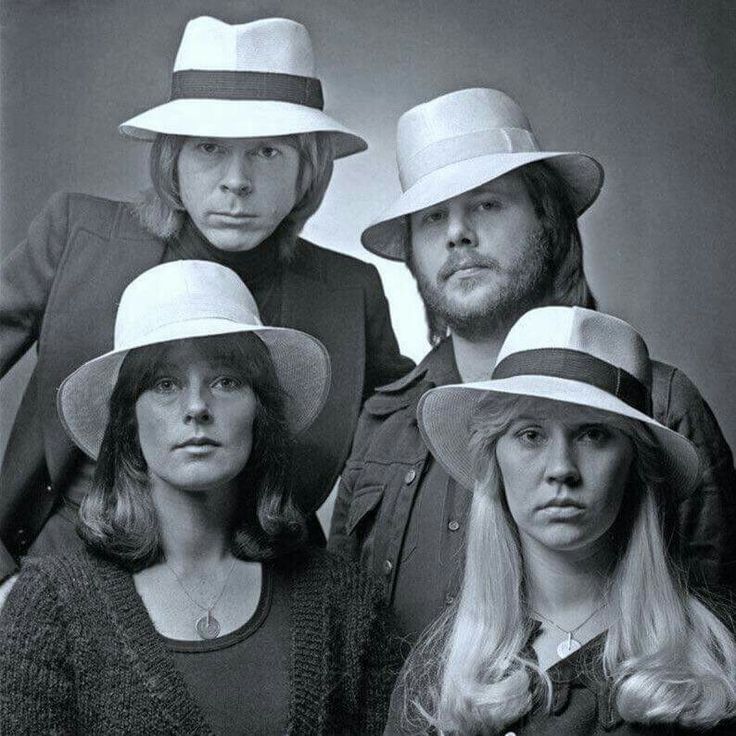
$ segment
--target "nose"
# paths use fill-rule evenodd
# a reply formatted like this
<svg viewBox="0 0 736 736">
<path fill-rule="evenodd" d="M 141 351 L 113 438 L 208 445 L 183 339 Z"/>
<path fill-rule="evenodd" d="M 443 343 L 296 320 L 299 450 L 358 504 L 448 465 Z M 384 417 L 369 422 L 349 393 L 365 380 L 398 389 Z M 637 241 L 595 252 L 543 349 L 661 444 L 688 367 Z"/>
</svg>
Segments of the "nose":
<svg viewBox="0 0 736 736">
<path fill-rule="evenodd" d="M 546 462 L 546 479 L 548 483 L 555 485 L 564 485 L 573 487 L 579 483 L 580 475 L 571 438 L 564 436 L 556 436 L 551 439 L 548 448 Z"/>
<path fill-rule="evenodd" d="M 253 183 L 248 160 L 246 155 L 240 155 L 240 152 L 233 152 L 228 158 L 225 163 L 225 169 L 221 180 L 220 187 L 221 191 L 239 196 L 245 196 L 251 193 L 253 189 Z"/>
<path fill-rule="evenodd" d="M 204 386 L 193 384 L 184 393 L 184 421 L 188 424 L 194 423 L 205 424 L 209 424 L 212 420 L 212 415 L 209 407 Z"/>
<path fill-rule="evenodd" d="M 477 236 L 465 213 L 459 211 L 450 213 L 448 218 L 447 241 L 448 248 L 463 247 L 477 247 L 478 243 Z"/>
</svg>

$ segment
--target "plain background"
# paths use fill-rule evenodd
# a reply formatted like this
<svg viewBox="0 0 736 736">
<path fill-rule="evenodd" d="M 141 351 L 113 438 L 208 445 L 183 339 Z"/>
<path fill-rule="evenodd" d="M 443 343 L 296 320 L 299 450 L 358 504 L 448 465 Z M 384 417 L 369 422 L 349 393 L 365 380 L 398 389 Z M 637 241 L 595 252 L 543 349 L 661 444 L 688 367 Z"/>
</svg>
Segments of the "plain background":
<svg viewBox="0 0 736 736">
<path fill-rule="evenodd" d="M 581 150 L 598 157 L 607 171 L 601 198 L 581 219 L 587 272 L 602 309 L 623 317 L 643 332 L 653 356 L 683 368 L 713 407 L 730 444 L 736 443 L 736 405 L 732 393 L 736 372 L 736 237 L 736 140 L 733 127 L 736 107 L 736 2 L 707 0 L 535 0 L 269 1 L 255 2 L 175 0 L 5 0 L 0 6 L 0 251 L 4 254 L 22 240 L 31 219 L 55 190 L 71 190 L 128 199 L 147 184 L 147 145 L 120 137 L 116 125 L 167 98 L 174 55 L 186 20 L 205 13 L 233 23 L 280 15 L 304 22 L 312 36 L 329 112 L 362 134 L 371 144 L 368 152 L 337 163 L 328 197 L 304 234 L 321 244 L 375 262 L 382 274 L 403 351 L 418 360 L 428 349 L 423 311 L 406 268 L 368 255 L 359 244 L 359 231 L 399 193 L 394 161 L 395 121 L 409 107 L 448 91 L 469 86 L 495 86 L 512 95 L 525 108 L 543 145 L 550 150 Z M 0 449 L 3 445 L 33 359 L 30 355 L 0 383 Z"/>
</svg>

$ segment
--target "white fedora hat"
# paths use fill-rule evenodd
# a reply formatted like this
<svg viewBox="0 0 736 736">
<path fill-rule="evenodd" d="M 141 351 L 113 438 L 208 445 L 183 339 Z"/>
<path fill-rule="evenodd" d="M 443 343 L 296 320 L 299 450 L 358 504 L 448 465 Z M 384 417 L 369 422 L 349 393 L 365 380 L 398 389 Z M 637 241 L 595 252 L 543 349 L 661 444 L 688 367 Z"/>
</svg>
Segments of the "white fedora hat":
<svg viewBox="0 0 736 736">
<path fill-rule="evenodd" d="M 382 215 L 364 230 L 361 237 L 363 245 L 373 253 L 394 260 L 405 260 L 404 243 L 407 232 L 405 217 L 468 191 L 530 163 L 544 160 L 562 177 L 569 187 L 575 212 L 578 216 L 594 202 L 602 186 L 604 169 L 594 158 L 582 153 L 541 151 L 527 118 L 517 103 L 504 93 L 494 89 L 470 88 L 444 95 L 410 109 L 399 118 L 397 133 L 397 161 L 402 194 Z"/>
<path fill-rule="evenodd" d="M 312 44 L 306 28 L 297 22 L 281 18 L 270 18 L 233 26 L 213 17 L 202 16 L 187 22 L 174 64 L 170 101 L 134 117 L 119 126 L 120 132 L 131 137 L 150 140 L 158 133 L 198 137 L 244 138 L 277 136 L 313 132 L 331 133 L 337 158 L 365 150 L 368 146 L 363 139 L 323 112 L 323 98 L 320 80 L 316 78 Z"/>
<path fill-rule="evenodd" d="M 279 382 L 285 393 L 286 418 L 294 433 L 303 430 L 315 419 L 326 399 L 330 381 L 330 363 L 326 349 L 321 342 L 307 334 L 293 329 L 264 326 L 261 322 L 255 301 L 244 283 L 232 270 L 210 261 L 181 260 L 160 265 L 146 271 L 129 284 L 123 293 L 116 317 L 113 350 L 82 365 L 63 381 L 58 391 L 57 408 L 62 424 L 75 443 L 93 459 L 97 457 L 109 417 L 109 401 L 118 378 L 120 368 L 129 350 L 159 343 L 191 338 L 249 332 L 257 335 L 269 350 Z"/>
<path fill-rule="evenodd" d="M 469 420 L 483 399 L 512 394 L 542 398 L 589 407 L 627 417 L 644 423 L 659 441 L 664 457 L 664 467 L 675 491 L 682 496 L 690 492 L 700 477 L 699 455 L 694 445 L 685 437 L 659 423 L 651 415 L 651 365 L 645 341 L 628 323 L 606 314 L 578 307 L 544 307 L 529 311 L 518 320 L 506 337 L 489 380 L 465 384 L 449 385 L 430 390 L 419 400 L 418 413 L 420 431 L 431 452 L 450 474 L 468 489 L 474 485 L 473 468 L 469 450 L 471 435 Z"/>
</svg>

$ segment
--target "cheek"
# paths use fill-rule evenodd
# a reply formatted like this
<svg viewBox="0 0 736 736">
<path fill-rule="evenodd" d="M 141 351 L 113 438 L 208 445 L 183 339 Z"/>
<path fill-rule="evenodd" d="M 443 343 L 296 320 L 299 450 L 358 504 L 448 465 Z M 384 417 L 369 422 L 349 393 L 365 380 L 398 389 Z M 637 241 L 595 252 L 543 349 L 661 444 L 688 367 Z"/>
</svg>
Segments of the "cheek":
<svg viewBox="0 0 736 736">
<path fill-rule="evenodd" d="M 147 402 L 139 400 L 136 406 L 136 418 L 138 429 L 138 438 L 142 453 L 147 462 L 161 453 L 165 444 L 164 440 L 167 424 L 159 411 Z"/>
</svg>

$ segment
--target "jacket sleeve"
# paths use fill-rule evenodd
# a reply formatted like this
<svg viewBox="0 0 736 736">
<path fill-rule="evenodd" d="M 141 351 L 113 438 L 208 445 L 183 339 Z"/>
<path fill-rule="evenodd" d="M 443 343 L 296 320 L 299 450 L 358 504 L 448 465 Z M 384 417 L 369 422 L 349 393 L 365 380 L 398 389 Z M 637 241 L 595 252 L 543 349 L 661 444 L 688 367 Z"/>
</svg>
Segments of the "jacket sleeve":
<svg viewBox="0 0 736 736">
<path fill-rule="evenodd" d="M 388 304 L 377 269 L 373 265 L 367 264 L 368 283 L 365 289 L 366 299 L 366 366 L 363 401 L 370 397 L 376 387 L 391 383 L 409 372 L 414 366 L 414 361 L 400 354 L 396 337 L 391 322 Z"/>
<path fill-rule="evenodd" d="M 367 614 L 363 619 L 370 622 L 363 632 L 363 649 L 362 668 L 357 686 L 358 706 L 355 722 L 358 727 L 355 732 L 369 736 L 382 734 L 385 726 L 391 693 L 407 649 L 398 635 L 392 616 L 382 601 L 379 589 L 370 576 L 362 572 L 361 577 L 366 581 L 364 589 L 368 590 L 368 596 L 357 596 L 361 601 L 361 606 Z"/>
<path fill-rule="evenodd" d="M 667 402 L 664 423 L 688 438 L 697 446 L 701 460 L 702 477 L 700 484 L 678 508 L 678 533 L 684 544 L 684 556 L 690 567 L 691 580 L 696 584 L 736 591 L 736 475 L 732 454 L 712 411 L 698 390 L 683 372 L 672 368 L 667 387 Z"/>
<path fill-rule="evenodd" d="M 70 664 L 66 656 L 67 640 L 61 609 L 52 579 L 30 564 L 24 569 L 10 593 L 0 615 L 0 733 L 16 736 L 35 736 L 39 734 L 76 734 L 73 687 L 74 679 Z"/>
<path fill-rule="evenodd" d="M 14 248 L 0 266 L 0 377 L 4 376 L 7 372 L 37 340 L 54 278 L 68 239 L 68 209 L 69 195 L 57 194 L 52 197 L 43 210 L 33 221 L 29 229 L 27 239 Z"/>
</svg>

